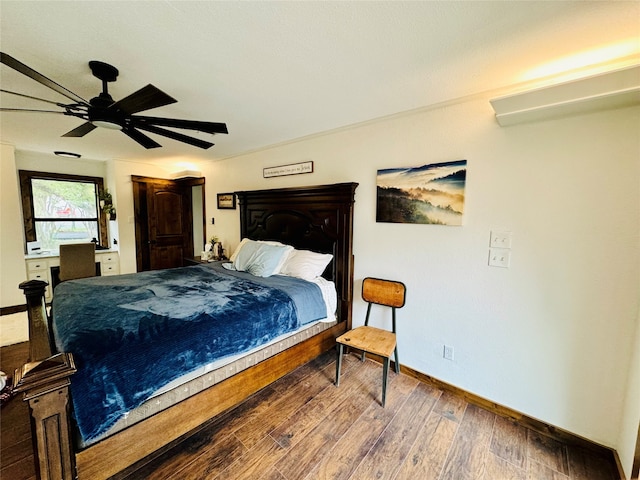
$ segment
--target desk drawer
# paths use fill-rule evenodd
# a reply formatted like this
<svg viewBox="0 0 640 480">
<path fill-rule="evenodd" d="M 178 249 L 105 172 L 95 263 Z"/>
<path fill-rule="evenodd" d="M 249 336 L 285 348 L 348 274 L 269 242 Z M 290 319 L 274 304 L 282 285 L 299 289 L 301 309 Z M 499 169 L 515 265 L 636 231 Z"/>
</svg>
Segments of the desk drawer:
<svg viewBox="0 0 640 480">
<path fill-rule="evenodd" d="M 45 261 L 28 261 L 27 263 L 27 267 L 29 272 L 40 271 L 46 271 L 48 267 L 48 263 Z"/>
<path fill-rule="evenodd" d="M 117 264 L 119 259 L 118 255 L 116 254 L 102 254 L 98 256 L 98 258 L 103 265 L 108 264 Z"/>
<path fill-rule="evenodd" d="M 119 266 L 118 262 L 113 263 L 109 263 L 101 262 L 101 275 L 103 276 L 114 275 L 118 275 L 119 273 Z"/>
<path fill-rule="evenodd" d="M 49 282 L 48 276 L 46 270 L 41 270 L 37 271 L 29 271 L 28 276 L 28 280 L 37 280 Z"/>
<path fill-rule="evenodd" d="M 101 276 L 117 275 L 120 273 L 119 268 L 119 256 L 117 252 L 110 252 L 108 253 L 101 253 L 96 255 L 96 259 L 100 262 L 101 266 Z"/>
</svg>

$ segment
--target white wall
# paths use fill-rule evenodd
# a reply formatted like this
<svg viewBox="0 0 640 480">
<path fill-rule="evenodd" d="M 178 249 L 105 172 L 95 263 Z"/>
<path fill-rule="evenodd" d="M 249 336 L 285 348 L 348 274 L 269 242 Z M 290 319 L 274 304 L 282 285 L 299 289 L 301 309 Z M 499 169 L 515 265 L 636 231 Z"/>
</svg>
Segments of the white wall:
<svg viewBox="0 0 640 480">
<path fill-rule="evenodd" d="M 357 182 L 355 217 L 355 322 L 363 322 L 364 306 L 358 297 L 362 278 L 368 275 L 402 280 L 408 287 L 407 305 L 399 313 L 400 362 L 414 369 L 541 420 L 610 447 L 625 448 L 619 434 L 624 423 L 623 408 L 638 316 L 640 280 L 640 148 L 638 138 L 640 111 L 637 107 L 504 128 L 497 126 L 487 98 L 478 97 L 456 105 L 445 106 L 217 162 L 205 167 L 208 216 L 213 216 L 216 192 L 353 181 Z M 377 168 L 413 166 L 459 159 L 468 159 L 466 206 L 463 227 L 375 223 L 375 183 Z M 512 261 L 509 270 L 487 266 L 489 237 L 492 228 L 513 231 Z M 238 243 L 238 211 L 215 211 L 216 225 L 208 230 L 234 246 Z M 315 173 L 263 180 L 261 168 L 313 160 Z M 442 359 L 443 344 L 455 347 L 455 361 Z"/>
<path fill-rule="evenodd" d="M 635 451 L 635 444 L 638 438 L 638 434 L 640 426 L 640 311 L 636 329 L 633 353 L 629 361 L 629 372 L 626 396 L 619 438 L 617 444 L 617 450 L 622 464 L 625 468 L 625 473 L 627 478 L 631 478 L 631 469 L 633 462 Z"/>
<path fill-rule="evenodd" d="M 14 147 L 10 145 L 0 144 L 0 307 L 8 307 L 25 304 L 25 300 L 22 291 L 18 288 L 19 284 L 27 279 L 24 257 L 24 239 L 19 190 L 19 183 L 16 168 Z"/>
<path fill-rule="evenodd" d="M 19 170 L 31 170 L 36 171 L 91 176 L 105 178 L 106 174 L 106 167 L 105 162 L 85 159 L 74 159 L 55 156 L 54 154 L 47 154 L 38 152 L 22 151 L 20 150 L 16 152 L 16 168 Z"/>
</svg>

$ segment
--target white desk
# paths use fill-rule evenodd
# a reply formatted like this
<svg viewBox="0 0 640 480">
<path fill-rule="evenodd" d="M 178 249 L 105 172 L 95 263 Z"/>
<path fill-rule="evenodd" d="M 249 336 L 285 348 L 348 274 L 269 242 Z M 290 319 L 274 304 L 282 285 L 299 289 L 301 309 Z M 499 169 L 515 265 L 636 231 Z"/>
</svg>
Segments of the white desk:
<svg viewBox="0 0 640 480">
<path fill-rule="evenodd" d="M 45 297 L 47 302 L 50 302 L 52 298 L 52 287 L 53 281 L 52 268 L 59 267 L 59 255 L 57 251 L 52 251 L 48 253 L 25 255 L 28 280 L 39 280 L 46 281 L 49 285 L 46 289 Z M 100 271 L 102 276 L 116 275 L 120 273 L 119 264 L 119 257 L 118 250 L 96 250 L 96 263 L 100 263 Z"/>
</svg>

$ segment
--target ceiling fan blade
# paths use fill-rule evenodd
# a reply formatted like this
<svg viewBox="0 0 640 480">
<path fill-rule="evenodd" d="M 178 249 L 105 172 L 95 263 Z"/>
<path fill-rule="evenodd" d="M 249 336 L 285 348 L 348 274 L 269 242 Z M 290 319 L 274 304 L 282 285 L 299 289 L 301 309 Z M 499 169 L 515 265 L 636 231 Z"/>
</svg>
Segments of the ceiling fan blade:
<svg viewBox="0 0 640 480">
<path fill-rule="evenodd" d="M 138 143 L 144 147 L 148 149 L 160 147 L 162 146 L 156 142 L 152 139 L 134 128 L 130 127 L 126 127 L 121 131 Z"/>
<path fill-rule="evenodd" d="M 89 122 L 87 122 L 62 135 L 62 137 L 82 137 L 97 128 L 96 126 Z"/>
<path fill-rule="evenodd" d="M 178 102 L 177 100 L 163 92 L 154 86 L 150 84 L 109 106 L 107 110 L 112 110 L 117 109 L 127 114 L 131 114 L 142 111 Z"/>
<path fill-rule="evenodd" d="M 201 140 L 194 137 L 188 136 L 180 133 L 150 125 L 138 123 L 136 125 L 137 128 L 144 130 L 176 140 L 198 147 L 203 149 L 207 149 L 214 145 L 213 143 Z"/>
<path fill-rule="evenodd" d="M 88 105 L 87 101 L 81 97 L 41 74 L 7 54 L 0 52 L 0 63 L 4 64 L 13 69 L 66 97 L 76 102 Z"/>
<path fill-rule="evenodd" d="M 0 89 L 0 92 L 31 99 L 44 102 L 55 105 L 63 107 L 66 105 L 53 101 L 46 99 L 41 98 L 20 93 L 7 90 L 3 89 Z"/>
<path fill-rule="evenodd" d="M 143 123 L 147 125 L 151 124 L 169 127 L 185 129 L 201 131 L 207 133 L 213 134 L 220 133 L 227 134 L 228 130 L 225 123 L 207 122 L 155 117 L 141 116 L 132 117 L 138 124 Z"/>
<path fill-rule="evenodd" d="M 62 114 L 66 114 L 66 112 L 62 111 L 53 111 L 47 110 L 29 109 L 11 108 L 7 108 L 1 107 L 0 111 L 13 112 L 30 112 L 47 113 Z"/>
</svg>

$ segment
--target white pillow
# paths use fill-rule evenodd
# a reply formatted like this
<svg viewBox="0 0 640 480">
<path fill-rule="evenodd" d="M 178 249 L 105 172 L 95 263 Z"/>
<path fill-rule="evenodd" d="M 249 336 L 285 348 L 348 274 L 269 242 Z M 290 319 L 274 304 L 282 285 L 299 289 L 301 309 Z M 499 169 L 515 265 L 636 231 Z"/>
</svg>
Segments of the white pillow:
<svg viewBox="0 0 640 480">
<path fill-rule="evenodd" d="M 282 261 L 292 248 L 288 246 L 270 245 L 265 243 L 248 240 L 242 247 L 236 256 L 232 266 L 238 271 L 246 271 L 256 276 L 267 277 L 275 274 L 277 269 Z"/>
<path fill-rule="evenodd" d="M 287 251 L 285 255 L 282 256 L 278 264 L 275 268 L 273 274 L 279 274 L 281 271 L 281 269 L 287 258 L 289 253 L 293 251 L 293 247 L 284 244 L 280 242 L 274 241 L 263 241 L 261 240 L 257 241 L 251 240 L 247 238 L 243 238 L 229 259 L 232 262 L 234 262 L 237 256 L 242 249 L 244 245 L 251 242 L 255 243 L 259 243 L 276 246 L 282 246 L 287 247 Z"/>
<path fill-rule="evenodd" d="M 229 258 L 230 261 L 233 262 L 244 245 L 245 244 L 249 241 L 251 241 L 247 238 L 243 238 L 239 244 Z"/>
<path fill-rule="evenodd" d="M 321 276 L 327 266 L 333 257 L 331 254 L 322 254 L 306 250 L 300 250 L 294 249 L 288 256 L 280 272 L 281 274 L 300 278 L 307 280 L 312 280 Z"/>
</svg>

